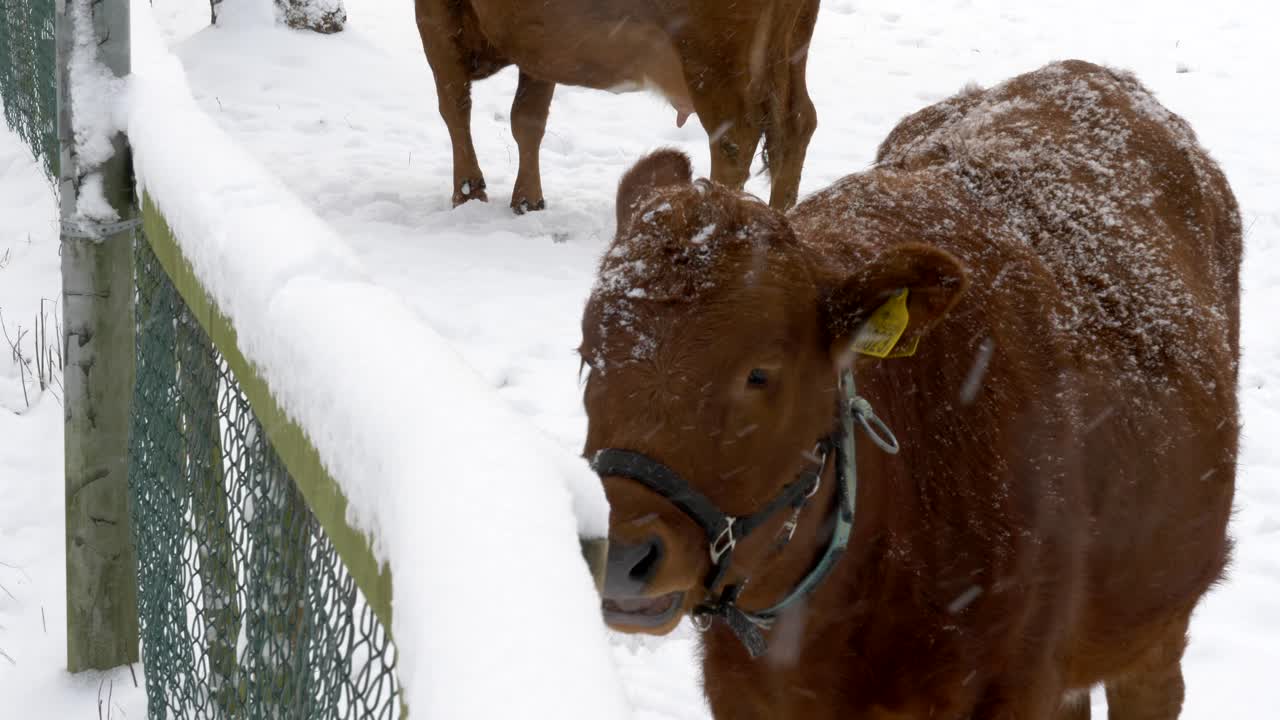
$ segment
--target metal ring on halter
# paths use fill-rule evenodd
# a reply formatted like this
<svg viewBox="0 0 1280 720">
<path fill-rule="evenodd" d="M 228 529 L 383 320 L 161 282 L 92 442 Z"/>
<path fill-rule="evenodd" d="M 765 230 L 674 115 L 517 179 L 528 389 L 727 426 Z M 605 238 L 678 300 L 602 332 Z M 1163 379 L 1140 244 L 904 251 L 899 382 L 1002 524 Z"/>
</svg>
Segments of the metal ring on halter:
<svg viewBox="0 0 1280 720">
<path fill-rule="evenodd" d="M 815 446 L 812 452 L 805 454 L 806 458 L 815 462 L 818 466 L 818 470 L 814 475 L 814 481 L 812 486 L 807 493 L 803 496 L 803 500 L 811 499 L 817 492 L 821 486 L 822 475 L 826 468 L 828 453 L 824 442 L 820 441 Z"/>
<path fill-rule="evenodd" d="M 866 432 L 869 438 L 881 449 L 890 454 L 897 454 L 899 450 L 899 444 L 895 436 L 888 426 L 876 415 L 867 400 L 859 396 L 853 399 L 851 410 L 855 418 Z"/>
<path fill-rule="evenodd" d="M 710 627 L 715 617 L 708 612 L 695 612 L 690 615 L 692 625 L 700 632 L 706 632 Z"/>
<path fill-rule="evenodd" d="M 821 486 L 821 475 L 817 474 L 810 490 L 804 495 L 803 499 L 806 500 L 810 499 L 817 493 Z"/>
</svg>

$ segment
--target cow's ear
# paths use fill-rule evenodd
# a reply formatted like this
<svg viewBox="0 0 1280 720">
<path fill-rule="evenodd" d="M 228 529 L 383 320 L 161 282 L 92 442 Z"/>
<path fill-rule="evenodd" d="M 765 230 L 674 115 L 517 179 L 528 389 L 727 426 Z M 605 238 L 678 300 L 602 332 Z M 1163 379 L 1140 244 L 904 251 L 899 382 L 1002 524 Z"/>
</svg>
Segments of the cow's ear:
<svg viewBox="0 0 1280 720">
<path fill-rule="evenodd" d="M 653 152 L 639 160 L 622 178 L 619 183 L 616 204 L 617 226 L 620 231 L 627 224 L 639 203 L 655 190 L 662 187 L 690 183 L 692 179 L 692 169 L 690 159 L 684 153 L 674 149 L 664 148 Z"/>
<path fill-rule="evenodd" d="M 886 249 L 852 276 L 842 281 L 827 294 L 823 307 L 824 323 L 830 341 L 833 358 L 839 364 L 848 363 L 855 339 L 866 341 L 868 334 L 858 335 L 864 324 L 874 323 L 877 328 L 900 326 L 903 317 L 901 310 L 904 304 L 906 327 L 896 344 L 890 343 L 893 349 L 909 348 L 953 307 L 967 286 L 967 271 L 952 254 L 932 246 L 918 243 L 904 243 Z M 905 304 L 900 298 L 905 290 Z"/>
</svg>

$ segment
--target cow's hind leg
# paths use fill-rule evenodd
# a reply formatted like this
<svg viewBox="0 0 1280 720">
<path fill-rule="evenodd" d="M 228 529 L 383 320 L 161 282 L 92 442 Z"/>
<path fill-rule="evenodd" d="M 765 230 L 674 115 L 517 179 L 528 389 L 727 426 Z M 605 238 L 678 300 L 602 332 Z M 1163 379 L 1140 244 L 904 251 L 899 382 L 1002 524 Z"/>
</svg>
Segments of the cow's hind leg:
<svg viewBox="0 0 1280 720">
<path fill-rule="evenodd" d="M 511 206 L 518 215 L 531 210 L 540 210 L 546 208 L 540 178 L 539 155 L 555 84 L 534 78 L 521 71 L 511 111 L 512 133 L 519 148 L 519 168 L 511 200 Z"/>
<path fill-rule="evenodd" d="M 752 100 L 748 86 L 740 71 L 720 57 L 704 52 L 686 56 L 683 68 L 694 108 L 708 136 L 711 162 L 711 180 L 733 189 L 741 189 L 749 178 L 750 167 L 763 132 L 762 104 Z M 715 47 L 715 42 L 704 37 L 696 37 L 688 42 L 695 51 Z"/>
<path fill-rule="evenodd" d="M 741 190 L 749 177 L 750 167 L 762 134 L 762 124 L 759 110 L 749 105 L 741 93 L 726 84 L 698 90 L 693 93 L 693 102 L 699 118 L 708 134 L 711 160 L 711 179 L 730 188 Z"/>
<path fill-rule="evenodd" d="M 809 46 L 816 18 L 818 2 L 811 0 L 799 13 L 786 44 L 786 57 L 772 67 L 773 84 L 769 102 L 769 120 L 765 129 L 765 149 L 771 180 L 770 205 L 778 209 L 784 210 L 794 205 L 797 199 L 802 170 L 810 139 L 817 126 L 817 112 L 807 90 L 806 71 Z"/>
<path fill-rule="evenodd" d="M 1172 623 L 1162 639 L 1154 644 L 1126 674 L 1107 681 L 1105 685 L 1109 720 L 1175 720 L 1180 715 L 1185 693 L 1185 687 L 1181 669 L 1181 661 L 1187 642 L 1188 617 Z"/>
<path fill-rule="evenodd" d="M 457 11 L 440 0 L 416 0 L 417 24 L 425 51 L 435 80 L 439 111 L 448 129 L 452 147 L 453 181 L 452 204 L 456 206 L 473 199 L 487 201 L 483 176 L 479 166 L 470 131 L 471 107 L 471 79 L 466 60 L 466 51 L 460 44 L 458 35 L 452 32 L 461 22 Z"/>
</svg>

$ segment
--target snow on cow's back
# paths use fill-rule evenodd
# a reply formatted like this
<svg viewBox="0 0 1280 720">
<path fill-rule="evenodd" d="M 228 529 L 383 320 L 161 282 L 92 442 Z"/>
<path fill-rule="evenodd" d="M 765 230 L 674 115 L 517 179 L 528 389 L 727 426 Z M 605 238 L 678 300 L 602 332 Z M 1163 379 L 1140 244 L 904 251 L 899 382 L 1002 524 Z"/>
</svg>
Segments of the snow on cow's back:
<svg viewBox="0 0 1280 720">
<path fill-rule="evenodd" d="M 879 167 L 907 170 L 944 168 L 954 173 L 990 215 L 999 218 L 1016 243 L 1027 243 L 1062 289 L 1061 303 L 1053 303 L 1053 323 L 1083 361 L 1116 363 L 1126 376 L 1146 382 L 1165 375 L 1171 364 L 1200 369 L 1235 367 L 1238 344 L 1238 276 L 1241 251 L 1241 226 L 1237 204 L 1219 168 L 1201 147 L 1186 122 L 1162 106 L 1132 75 L 1079 61 L 1065 61 L 1016 77 L 987 91 L 974 87 L 905 118 L 879 148 Z"/>
</svg>

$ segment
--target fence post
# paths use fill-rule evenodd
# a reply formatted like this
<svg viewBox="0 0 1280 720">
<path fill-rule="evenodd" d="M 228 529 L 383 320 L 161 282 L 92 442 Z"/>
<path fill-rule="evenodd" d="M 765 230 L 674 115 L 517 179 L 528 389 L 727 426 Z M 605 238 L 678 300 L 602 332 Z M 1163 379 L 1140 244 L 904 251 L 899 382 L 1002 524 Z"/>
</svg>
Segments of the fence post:
<svg viewBox="0 0 1280 720">
<path fill-rule="evenodd" d="M 93 174 L 101 177 L 103 194 L 123 222 L 138 218 L 128 146 L 122 132 L 112 137 L 113 157 L 92 169 L 79 162 L 72 121 L 73 111 L 108 113 L 108 108 L 73 108 L 69 68 L 76 41 L 76 19 L 91 21 L 98 61 L 119 78 L 130 72 L 129 0 L 57 0 L 59 183 L 62 224 L 61 255 L 64 312 L 66 552 L 67 592 L 67 665 L 70 672 L 107 668 L 138 661 L 138 632 L 136 557 L 130 525 L 127 482 L 129 411 L 134 375 L 134 337 L 132 243 L 136 229 L 108 229 L 96 238 L 84 237 L 95 228 L 77 210 L 82 184 Z"/>
</svg>

